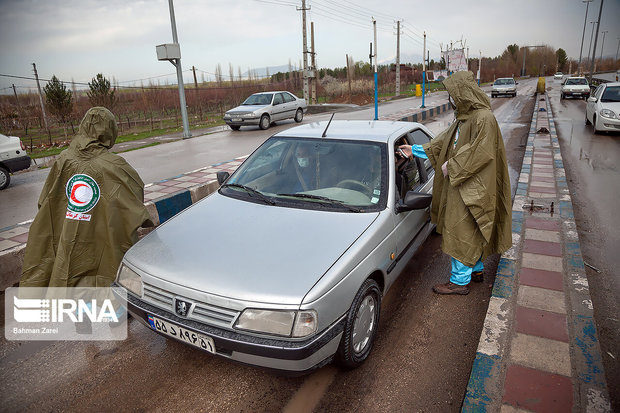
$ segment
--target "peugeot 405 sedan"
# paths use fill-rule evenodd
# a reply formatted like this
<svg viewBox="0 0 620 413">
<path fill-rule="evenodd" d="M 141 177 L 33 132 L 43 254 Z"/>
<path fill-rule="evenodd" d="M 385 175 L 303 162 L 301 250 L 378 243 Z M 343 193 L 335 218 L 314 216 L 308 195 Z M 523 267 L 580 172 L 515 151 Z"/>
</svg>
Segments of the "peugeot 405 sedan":
<svg viewBox="0 0 620 413">
<path fill-rule="evenodd" d="M 114 287 L 127 289 L 127 310 L 155 332 L 211 353 L 244 363 L 297 374 L 325 365 L 335 359 L 346 368 L 358 367 L 368 357 L 377 334 L 382 298 L 434 228 L 430 221 L 430 205 L 434 172 L 428 160 L 407 159 L 398 154 L 398 145 L 429 142 L 432 133 L 418 123 L 378 121 L 332 121 L 306 124 L 280 132 L 267 139 L 231 176 L 224 172 L 218 174 L 219 190 L 164 223 L 129 249 L 122 261 Z"/>
<path fill-rule="evenodd" d="M 586 107 L 585 121 L 586 125 L 592 124 L 595 133 L 606 131 L 613 131 L 620 132 L 620 82 L 615 82 L 611 83 L 603 83 L 598 86 L 591 97 L 587 100 Z"/>
<path fill-rule="evenodd" d="M 492 86 L 491 97 L 494 98 L 501 95 L 505 95 L 515 97 L 517 94 L 517 84 L 513 78 L 499 78 L 494 81 Z"/>
<path fill-rule="evenodd" d="M 287 91 L 276 91 L 274 92 L 268 92 L 256 93 L 250 96 L 239 106 L 227 111 L 224 116 L 224 121 L 235 131 L 239 130 L 241 126 L 246 126 L 257 125 L 264 130 L 269 128 L 273 122 L 289 119 L 293 119 L 298 123 L 302 122 L 304 113 L 307 111 L 307 105 L 305 99 L 299 98 Z"/>
<path fill-rule="evenodd" d="M 573 97 L 587 99 L 590 95 L 590 87 L 585 77 L 568 77 L 564 79 L 561 89 L 560 99 L 565 99 L 569 97 Z"/>
</svg>

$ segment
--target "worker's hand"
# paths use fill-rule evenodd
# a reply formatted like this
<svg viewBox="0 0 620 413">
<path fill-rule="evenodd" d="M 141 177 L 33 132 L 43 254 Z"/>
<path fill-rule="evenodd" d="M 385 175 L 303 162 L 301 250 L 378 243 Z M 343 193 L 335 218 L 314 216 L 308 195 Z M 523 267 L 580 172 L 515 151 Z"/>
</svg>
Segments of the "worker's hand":
<svg viewBox="0 0 620 413">
<path fill-rule="evenodd" d="M 448 176 L 448 170 L 447 165 L 448 161 L 447 161 L 443 163 L 441 169 L 442 167 L 443 176 L 446 177 Z"/>
<path fill-rule="evenodd" d="M 412 156 L 412 146 L 408 145 L 402 145 L 398 147 L 404 152 L 407 158 L 411 158 Z"/>
</svg>

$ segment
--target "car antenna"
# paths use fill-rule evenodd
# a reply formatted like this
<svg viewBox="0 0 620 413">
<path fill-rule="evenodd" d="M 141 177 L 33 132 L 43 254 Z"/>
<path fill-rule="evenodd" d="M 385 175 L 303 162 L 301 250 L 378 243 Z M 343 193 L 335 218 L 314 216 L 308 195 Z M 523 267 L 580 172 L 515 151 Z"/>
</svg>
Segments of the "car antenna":
<svg viewBox="0 0 620 413">
<path fill-rule="evenodd" d="M 327 129 L 328 129 L 335 114 L 335 112 L 333 112 L 331 117 L 322 135 L 323 138 L 326 137 Z"/>
</svg>

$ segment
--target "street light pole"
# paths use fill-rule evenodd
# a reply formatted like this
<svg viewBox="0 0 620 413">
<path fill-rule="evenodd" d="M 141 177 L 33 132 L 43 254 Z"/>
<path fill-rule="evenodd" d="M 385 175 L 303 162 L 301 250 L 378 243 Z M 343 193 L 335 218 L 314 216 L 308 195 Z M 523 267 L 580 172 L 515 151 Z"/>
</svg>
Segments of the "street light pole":
<svg viewBox="0 0 620 413">
<path fill-rule="evenodd" d="M 581 74 L 581 70 L 582 52 L 584 40 L 587 18 L 588 13 L 589 3 L 593 1 L 594 0 L 583 0 L 582 3 L 586 3 L 586 12 L 584 20 L 584 25 L 580 50 L 580 54 L 578 68 L 578 74 Z"/>
<path fill-rule="evenodd" d="M 378 84 L 377 61 L 377 38 L 376 21 L 373 16 L 372 20 L 374 33 L 374 79 L 375 89 L 374 93 L 375 101 L 375 113 L 374 120 L 378 120 Z"/>
<path fill-rule="evenodd" d="M 595 21 L 591 21 L 590 24 L 593 24 L 592 29 L 590 42 L 588 54 L 588 65 L 591 61 L 592 57 L 593 54 L 592 53 L 591 47 L 592 49 L 592 43 L 594 31 L 594 25 Z"/>
<path fill-rule="evenodd" d="M 598 33 L 600 29 L 600 23 L 602 12 L 602 11 L 604 0 L 601 0 L 601 3 L 599 11 L 599 15 L 597 23 L 597 32 L 596 37 L 595 35 L 593 54 L 592 52 L 593 59 L 590 64 L 590 73 L 589 82 L 587 83 L 591 84 L 592 83 L 592 79 L 594 68 L 594 57 L 597 44 L 598 37 Z"/>
<path fill-rule="evenodd" d="M 606 31 L 602 31 L 603 37 L 601 47 L 601 58 L 600 56 L 601 63 L 602 65 L 603 52 L 605 37 L 605 36 L 608 31 L 607 29 Z"/>
<path fill-rule="evenodd" d="M 176 68 L 181 110 L 183 129 L 183 139 L 191 138 L 191 133 L 189 129 L 189 125 L 187 113 L 187 109 L 184 90 L 184 85 L 181 64 L 181 57 L 169 61 L 176 67 Z M 173 43 L 178 45 L 178 38 L 177 34 L 174 10 L 173 4 L 173 0 L 169 0 L 169 5 L 171 24 L 172 29 Z"/>
</svg>

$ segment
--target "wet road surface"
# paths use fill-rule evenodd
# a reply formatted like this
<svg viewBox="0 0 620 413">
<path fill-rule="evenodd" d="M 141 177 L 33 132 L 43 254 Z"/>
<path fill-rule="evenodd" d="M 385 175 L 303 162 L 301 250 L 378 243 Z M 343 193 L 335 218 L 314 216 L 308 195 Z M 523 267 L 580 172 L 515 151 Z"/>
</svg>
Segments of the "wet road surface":
<svg viewBox="0 0 620 413">
<path fill-rule="evenodd" d="M 134 319 L 130 319 L 128 340 L 120 342 L 8 342 L 2 338 L 0 345 L 0 398 L 3 410 L 18 411 L 106 411 L 125 410 L 147 411 L 190 410 L 242 412 L 267 411 L 459 411 L 469 377 L 494 280 L 498 256 L 485 261 L 485 281 L 472 286 L 468 296 L 437 296 L 430 291 L 433 284 L 447 281 L 450 266 L 449 259 L 440 249 L 441 236 L 432 234 L 383 300 L 378 336 L 369 359 L 358 369 L 347 372 L 332 364 L 304 377 L 282 377 L 261 369 L 236 364 L 219 357 L 215 357 L 155 334 Z M 520 146 L 528 132 L 533 104 L 533 80 L 514 98 L 492 99 L 504 137 L 511 173 L 520 169 L 524 148 Z M 453 115 L 449 114 L 438 119 L 432 127 L 435 133 L 446 127 Z"/>
<path fill-rule="evenodd" d="M 613 411 L 620 411 L 620 233 L 618 221 L 618 208 L 620 204 L 620 133 L 610 133 L 594 134 L 593 127 L 585 125 L 585 101 L 578 99 L 559 99 L 560 84 L 552 83 L 548 93 L 550 97 L 563 156 L 583 256 L 594 309 L 594 316 L 598 331 L 604 367 Z"/>
</svg>

